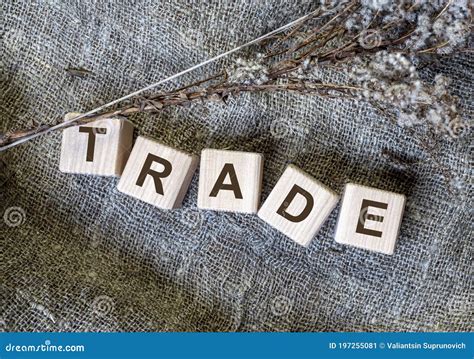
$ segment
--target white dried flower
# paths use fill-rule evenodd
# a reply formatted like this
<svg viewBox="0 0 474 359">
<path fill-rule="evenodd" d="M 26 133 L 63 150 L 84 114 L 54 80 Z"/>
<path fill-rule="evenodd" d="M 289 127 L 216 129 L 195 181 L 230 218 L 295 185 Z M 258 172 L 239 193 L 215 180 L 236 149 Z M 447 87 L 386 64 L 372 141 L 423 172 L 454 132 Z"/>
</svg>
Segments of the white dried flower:
<svg viewBox="0 0 474 359">
<path fill-rule="evenodd" d="M 399 53 L 389 53 L 385 51 L 380 51 L 371 58 L 357 58 L 351 66 L 351 79 L 358 85 L 364 89 L 361 93 L 362 97 L 368 101 L 388 103 L 395 113 L 399 126 L 410 127 L 425 124 L 430 125 L 436 132 L 446 134 L 454 138 L 458 137 L 466 133 L 468 128 L 467 124 L 463 122 L 455 104 L 455 98 L 450 95 L 448 89 L 451 80 L 442 74 L 435 75 L 433 87 L 423 83 L 420 79 L 415 67 L 410 60 L 410 58 Z"/>
<path fill-rule="evenodd" d="M 263 54 L 257 54 L 256 58 L 252 59 L 248 59 L 240 58 L 237 59 L 234 66 L 229 70 L 229 81 L 233 83 L 239 83 L 249 85 L 253 84 L 258 85 L 264 84 L 269 81 L 268 74 L 268 69 L 263 60 L 264 56 Z"/>
<path fill-rule="evenodd" d="M 395 1 L 391 0 L 360 0 L 360 6 L 345 20 L 345 26 L 349 33 L 357 34 L 363 31 L 374 30 L 386 28 L 387 32 L 379 34 L 385 39 L 396 39 L 407 34 L 403 47 L 407 51 L 419 51 L 427 49 L 439 53 L 449 53 L 466 42 L 470 33 L 470 23 L 472 8 L 467 0 L 460 0 L 450 1 L 447 5 L 446 1 L 412 0 Z M 405 25 L 398 28 L 393 28 L 393 23 Z M 408 34 L 401 29 L 412 29 Z"/>
</svg>

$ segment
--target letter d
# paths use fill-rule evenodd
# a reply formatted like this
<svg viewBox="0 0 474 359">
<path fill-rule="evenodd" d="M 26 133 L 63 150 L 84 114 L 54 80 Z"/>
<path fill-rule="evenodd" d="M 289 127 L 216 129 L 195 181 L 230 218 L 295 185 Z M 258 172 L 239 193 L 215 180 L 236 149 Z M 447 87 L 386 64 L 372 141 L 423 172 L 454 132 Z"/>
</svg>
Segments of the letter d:
<svg viewBox="0 0 474 359">
<path fill-rule="evenodd" d="M 286 219 L 292 222 L 297 223 L 302 221 L 307 218 L 313 208 L 314 203 L 314 199 L 312 195 L 308 192 L 299 186 L 295 184 L 290 191 L 277 211 L 277 213 Z M 295 215 L 288 213 L 287 210 L 290 204 L 295 198 L 298 194 L 302 196 L 306 200 L 306 204 L 303 210 L 299 214 Z"/>
</svg>

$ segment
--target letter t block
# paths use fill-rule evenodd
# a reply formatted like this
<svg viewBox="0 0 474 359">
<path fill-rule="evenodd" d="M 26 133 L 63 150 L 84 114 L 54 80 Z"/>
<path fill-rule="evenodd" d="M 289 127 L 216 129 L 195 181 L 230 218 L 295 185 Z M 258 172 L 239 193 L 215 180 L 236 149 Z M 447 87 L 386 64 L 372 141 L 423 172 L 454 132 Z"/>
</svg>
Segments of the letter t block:
<svg viewBox="0 0 474 359">
<path fill-rule="evenodd" d="M 393 254 L 403 214 L 405 202 L 405 196 L 400 194 L 394 193 L 373 188 L 350 183 L 346 185 L 338 221 L 335 238 L 336 242 L 386 254 Z"/>
<path fill-rule="evenodd" d="M 196 169 L 198 160 L 196 156 L 159 143 L 141 136 L 138 137 L 117 187 L 119 191 L 163 209 L 171 209 L 179 207 L 186 193 L 194 173 Z"/>
<path fill-rule="evenodd" d="M 131 122 L 125 119 L 110 118 L 91 122 L 75 126 L 69 127 L 63 130 L 61 153 L 59 168 L 61 172 L 81 174 L 85 174 L 105 176 L 120 176 L 122 172 L 132 147 L 133 135 L 133 126 Z M 65 120 L 81 115 L 78 113 L 70 113 L 65 116 Z"/>
<path fill-rule="evenodd" d="M 258 212 L 258 216 L 266 222 L 302 246 L 308 246 L 315 235 L 338 202 L 338 197 L 335 193 L 295 166 L 289 165 Z"/>
</svg>

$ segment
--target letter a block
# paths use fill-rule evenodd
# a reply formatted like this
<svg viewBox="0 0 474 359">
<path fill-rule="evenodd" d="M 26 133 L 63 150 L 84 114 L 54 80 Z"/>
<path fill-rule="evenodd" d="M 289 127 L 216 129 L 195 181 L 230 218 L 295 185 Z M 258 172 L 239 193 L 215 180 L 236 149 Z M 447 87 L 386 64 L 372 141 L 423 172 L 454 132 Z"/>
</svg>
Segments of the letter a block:
<svg viewBox="0 0 474 359">
<path fill-rule="evenodd" d="M 198 158 L 195 156 L 140 136 L 138 137 L 124 171 L 117 187 L 119 191 L 163 209 L 171 209 L 179 207 L 186 193 L 197 166 Z"/>
<path fill-rule="evenodd" d="M 393 254 L 403 214 L 405 202 L 405 196 L 403 195 L 377 189 L 354 184 L 347 184 L 345 188 L 342 204 L 337 226 L 335 238 L 336 242 L 387 254 Z"/>
<path fill-rule="evenodd" d="M 63 130 L 61 154 L 59 168 L 61 172 L 107 176 L 120 176 L 122 172 L 132 147 L 133 135 L 133 126 L 130 121 L 122 119 L 112 119 L 97 120 L 96 121 L 67 128 Z M 65 116 L 65 120 L 81 115 L 78 113 L 70 113 Z"/>
<path fill-rule="evenodd" d="M 198 199 L 198 207 L 202 209 L 209 209 L 221 211 L 226 211 L 246 213 L 256 213 L 259 205 L 262 179 L 263 165 L 263 154 L 222 150 L 206 149 L 202 151 L 201 158 Z"/>
<path fill-rule="evenodd" d="M 304 246 L 308 246 L 313 238 L 338 202 L 338 196 L 332 191 L 304 172 L 293 165 L 289 165 L 258 212 L 258 216 L 266 222 L 299 244 Z"/>
</svg>

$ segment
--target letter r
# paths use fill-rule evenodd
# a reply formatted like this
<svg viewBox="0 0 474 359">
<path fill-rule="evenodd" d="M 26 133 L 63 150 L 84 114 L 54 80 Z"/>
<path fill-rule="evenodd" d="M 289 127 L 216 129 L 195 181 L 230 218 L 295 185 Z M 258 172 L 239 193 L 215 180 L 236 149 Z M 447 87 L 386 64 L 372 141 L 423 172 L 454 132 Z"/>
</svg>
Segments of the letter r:
<svg viewBox="0 0 474 359">
<path fill-rule="evenodd" d="M 137 180 L 136 185 L 142 187 L 147 175 L 152 176 L 154 182 L 156 193 L 164 195 L 163 185 L 162 184 L 161 179 L 169 176 L 172 170 L 172 166 L 170 162 L 158 156 L 149 153 L 147 157 L 140 173 Z M 152 170 L 151 167 L 154 162 L 161 163 L 164 167 L 163 171 L 160 172 Z"/>
</svg>

